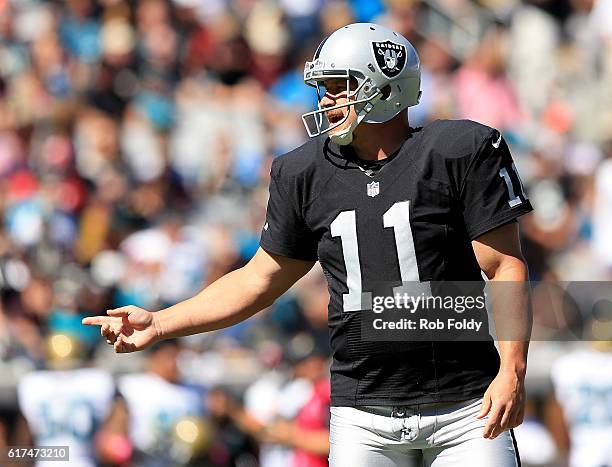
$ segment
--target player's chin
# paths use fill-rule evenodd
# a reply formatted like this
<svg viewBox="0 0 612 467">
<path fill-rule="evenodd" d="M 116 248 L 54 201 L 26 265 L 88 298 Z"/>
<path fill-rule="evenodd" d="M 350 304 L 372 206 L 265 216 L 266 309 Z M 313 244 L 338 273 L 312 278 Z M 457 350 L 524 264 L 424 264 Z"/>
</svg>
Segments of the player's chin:
<svg viewBox="0 0 612 467">
<path fill-rule="evenodd" d="M 333 135 L 337 134 L 341 132 L 350 126 L 350 122 L 347 121 L 349 120 L 343 120 L 345 121 L 340 120 L 340 123 L 337 122 L 331 125 L 331 129 L 332 128 L 329 132 L 330 136 Z M 333 125 L 338 125 L 336 126 Z"/>
</svg>

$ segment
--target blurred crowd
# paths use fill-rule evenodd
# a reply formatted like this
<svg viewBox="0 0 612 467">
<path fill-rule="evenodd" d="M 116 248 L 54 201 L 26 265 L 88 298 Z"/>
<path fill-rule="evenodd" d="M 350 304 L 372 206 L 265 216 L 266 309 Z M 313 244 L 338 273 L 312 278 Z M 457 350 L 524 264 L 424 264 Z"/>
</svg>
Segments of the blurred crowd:
<svg viewBox="0 0 612 467">
<path fill-rule="evenodd" d="M 521 220 L 524 252 L 534 281 L 612 280 L 612 0 L 68 0 L 64 1 L 0 0 L 0 446 L 51 439 L 58 444 L 76 443 L 72 454 L 85 465 L 157 465 L 326 466 L 327 405 L 327 290 L 324 277 L 316 269 L 266 311 L 231 329 L 187 338 L 142 355 L 116 356 L 95 330 L 81 326 L 80 318 L 130 303 L 154 311 L 195 294 L 203 286 L 248 261 L 257 248 L 266 202 L 271 160 L 306 141 L 300 115 L 317 107 L 316 92 L 302 83 L 303 66 L 323 37 L 351 21 L 370 21 L 385 24 L 409 38 L 419 51 L 422 67 L 423 102 L 408 111 L 411 124 L 418 127 L 438 118 L 470 118 L 502 130 L 536 212 Z M 521 447 L 533 465 L 555 465 L 571 445 L 566 433 L 558 433 L 559 417 L 551 403 L 551 364 L 578 344 L 534 342 L 530 359 L 529 412 Z M 599 423 L 612 428 L 612 382 L 604 398 L 608 413 Z M 73 392 L 82 403 L 61 403 Z"/>
</svg>

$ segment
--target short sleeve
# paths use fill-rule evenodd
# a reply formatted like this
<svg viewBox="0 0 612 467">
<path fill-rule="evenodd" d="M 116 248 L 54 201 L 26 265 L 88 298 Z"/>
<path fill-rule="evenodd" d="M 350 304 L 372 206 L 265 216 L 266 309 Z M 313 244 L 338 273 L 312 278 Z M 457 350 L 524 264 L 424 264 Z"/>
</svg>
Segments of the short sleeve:
<svg viewBox="0 0 612 467">
<path fill-rule="evenodd" d="M 271 253 L 300 260 L 317 261 L 317 251 L 318 243 L 315 237 L 307 225 L 299 208 L 298 195 L 296 185 L 285 182 L 278 175 L 273 164 L 269 192 L 269 197 L 265 223 L 262 230 L 260 245 L 263 249 Z"/>
<path fill-rule="evenodd" d="M 532 207 L 523 186 L 507 145 L 500 133 L 492 129 L 471 161 L 461 187 L 460 194 L 464 223 L 469 236 L 472 240 L 487 232 L 510 222 L 531 211 Z"/>
</svg>

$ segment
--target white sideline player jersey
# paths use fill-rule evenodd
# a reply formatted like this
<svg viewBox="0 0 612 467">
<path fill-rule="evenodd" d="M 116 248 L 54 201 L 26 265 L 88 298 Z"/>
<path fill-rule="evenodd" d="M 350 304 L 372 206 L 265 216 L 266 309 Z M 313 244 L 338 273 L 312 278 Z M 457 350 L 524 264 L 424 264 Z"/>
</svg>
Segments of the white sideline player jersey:
<svg viewBox="0 0 612 467">
<path fill-rule="evenodd" d="M 553 366 L 551 372 L 556 397 L 562 408 L 570 430 L 570 466 L 575 467 L 599 467 L 612 464 L 612 352 L 604 352 L 593 349 L 586 349 L 571 353 L 557 360 Z"/>
<path fill-rule="evenodd" d="M 93 440 L 95 433 L 108 414 L 115 392 L 115 386 L 111 375 L 103 370 L 91 368 L 62 371 L 38 371 L 27 374 L 18 384 L 18 401 L 20 409 L 27 421 L 37 446 L 52 446 L 69 445 L 69 462 L 37 462 L 37 466 L 47 465 L 57 467 L 65 465 L 72 467 L 93 467 L 97 465 L 94 458 Z"/>
<path fill-rule="evenodd" d="M 155 451 L 155 447 L 165 443 L 174 424 L 179 418 L 186 416 L 201 416 L 203 403 L 201 396 L 195 390 L 168 382 L 156 375 L 149 373 L 141 373 L 121 377 L 118 381 L 118 389 L 126 401 L 130 416 L 130 437 L 135 447 L 145 452 Z"/>
<path fill-rule="evenodd" d="M 270 424 L 278 418 L 293 419 L 313 394 L 313 385 L 305 380 L 299 379 L 286 382 L 285 378 L 276 372 L 271 371 L 260 378 L 247 389 L 244 397 L 245 407 L 250 414 L 263 424 Z M 261 443 L 259 453 L 259 462 L 261 467 L 284 467 L 293 463 L 293 450 L 279 444 Z"/>
</svg>

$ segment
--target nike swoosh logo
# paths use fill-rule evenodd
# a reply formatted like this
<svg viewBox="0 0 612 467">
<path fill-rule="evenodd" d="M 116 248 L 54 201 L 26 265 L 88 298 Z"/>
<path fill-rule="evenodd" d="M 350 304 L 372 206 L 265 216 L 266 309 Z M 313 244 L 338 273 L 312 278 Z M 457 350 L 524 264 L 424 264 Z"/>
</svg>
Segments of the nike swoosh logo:
<svg viewBox="0 0 612 467">
<path fill-rule="evenodd" d="M 493 147 L 497 149 L 500 146 L 502 138 L 502 136 L 500 133 L 499 137 L 496 142 L 492 143 Z"/>
</svg>

